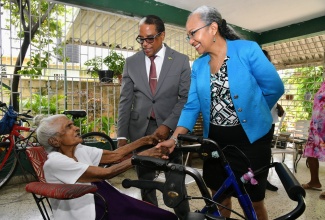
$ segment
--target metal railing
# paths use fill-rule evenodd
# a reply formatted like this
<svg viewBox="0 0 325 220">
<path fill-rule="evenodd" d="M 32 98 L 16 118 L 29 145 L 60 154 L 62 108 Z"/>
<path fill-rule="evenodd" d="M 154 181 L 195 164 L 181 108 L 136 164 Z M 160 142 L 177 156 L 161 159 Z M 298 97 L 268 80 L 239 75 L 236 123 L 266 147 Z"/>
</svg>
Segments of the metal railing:
<svg viewBox="0 0 325 220">
<path fill-rule="evenodd" d="M 92 78 L 70 77 L 44 76 L 40 76 L 34 79 L 32 77 L 22 76 L 20 78 L 18 93 L 20 111 L 32 110 L 34 115 L 40 114 L 45 115 L 58 114 L 65 110 L 82 109 L 87 112 L 87 117 L 83 119 L 80 119 L 79 124 L 82 133 L 93 131 L 99 131 L 104 132 L 113 138 L 117 137 L 115 131 L 117 119 L 118 103 L 120 92 L 120 83 L 101 83 L 98 79 Z M 12 96 L 11 86 L 13 78 L 13 75 L 9 74 L 1 75 L 0 90 L 1 88 L 0 101 L 10 104 Z"/>
</svg>

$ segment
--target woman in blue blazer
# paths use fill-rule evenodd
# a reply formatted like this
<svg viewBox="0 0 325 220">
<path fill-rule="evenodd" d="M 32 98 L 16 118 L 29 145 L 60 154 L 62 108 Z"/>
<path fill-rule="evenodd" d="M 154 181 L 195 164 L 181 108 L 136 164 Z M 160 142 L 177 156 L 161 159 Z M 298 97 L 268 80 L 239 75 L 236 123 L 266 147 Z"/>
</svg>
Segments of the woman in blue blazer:
<svg viewBox="0 0 325 220">
<path fill-rule="evenodd" d="M 269 164 L 271 157 L 270 147 L 273 134 L 271 130 L 272 122 L 271 109 L 284 92 L 284 86 L 276 70 L 266 57 L 257 43 L 241 39 L 227 24 L 216 9 L 208 6 L 201 6 L 189 15 L 186 25 L 189 43 L 202 55 L 193 63 L 190 88 L 187 102 L 182 111 L 177 127 L 171 139 L 157 145 L 169 147 L 171 152 L 174 149 L 177 135 L 186 133 L 192 130 L 201 111 L 203 118 L 204 137 L 208 137 L 216 141 L 222 148 L 233 170 L 238 178 L 248 171 L 248 166 L 254 170 Z M 256 177 L 258 184 L 245 186 L 254 206 L 258 219 L 268 219 L 264 203 L 266 183 L 268 172 Z M 225 178 L 223 169 L 218 159 L 204 160 L 203 171 L 203 177 L 207 185 L 213 193 L 219 188 Z M 222 203 L 231 208 L 231 194 Z M 224 216 L 229 217 L 231 212 L 225 210 L 220 210 Z"/>
</svg>

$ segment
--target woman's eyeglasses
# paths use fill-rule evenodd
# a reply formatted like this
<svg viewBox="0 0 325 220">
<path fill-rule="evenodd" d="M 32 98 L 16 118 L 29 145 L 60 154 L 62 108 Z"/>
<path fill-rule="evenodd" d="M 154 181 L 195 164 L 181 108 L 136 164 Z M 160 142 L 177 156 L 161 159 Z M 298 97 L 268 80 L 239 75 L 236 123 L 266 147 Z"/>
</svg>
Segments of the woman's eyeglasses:
<svg viewBox="0 0 325 220">
<path fill-rule="evenodd" d="M 143 44 L 145 40 L 147 43 L 153 43 L 156 37 L 157 37 L 163 32 L 160 32 L 158 33 L 152 37 L 142 38 L 139 36 L 136 38 L 136 41 L 141 44 Z"/>
<path fill-rule="evenodd" d="M 190 31 L 186 38 L 187 41 L 190 41 L 191 38 L 193 38 L 195 33 L 200 30 L 212 24 L 210 23 L 193 31 Z"/>
</svg>

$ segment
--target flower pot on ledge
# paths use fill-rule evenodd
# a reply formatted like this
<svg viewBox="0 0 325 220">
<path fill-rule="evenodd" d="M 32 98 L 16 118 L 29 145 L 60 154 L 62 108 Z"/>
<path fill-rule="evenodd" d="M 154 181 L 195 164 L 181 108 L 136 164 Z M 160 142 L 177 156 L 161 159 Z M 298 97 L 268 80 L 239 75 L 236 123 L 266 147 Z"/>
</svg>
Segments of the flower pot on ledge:
<svg viewBox="0 0 325 220">
<path fill-rule="evenodd" d="M 113 82 L 113 76 L 114 72 L 110 70 L 102 70 L 98 71 L 98 74 L 100 82 L 104 82 L 109 83 Z"/>
<path fill-rule="evenodd" d="M 286 100 L 293 100 L 294 96 L 293 94 L 289 94 L 285 95 Z"/>
</svg>

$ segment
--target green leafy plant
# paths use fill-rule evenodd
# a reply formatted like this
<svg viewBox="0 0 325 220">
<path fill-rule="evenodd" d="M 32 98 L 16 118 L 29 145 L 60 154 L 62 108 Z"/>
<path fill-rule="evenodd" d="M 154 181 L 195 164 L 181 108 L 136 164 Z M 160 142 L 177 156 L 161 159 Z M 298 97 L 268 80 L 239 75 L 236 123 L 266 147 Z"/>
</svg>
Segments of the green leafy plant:
<svg viewBox="0 0 325 220">
<path fill-rule="evenodd" d="M 88 132 L 98 131 L 102 132 L 107 133 L 109 134 L 111 130 L 111 126 L 114 125 L 114 118 L 112 117 L 103 116 L 99 118 L 97 118 L 89 123 L 88 122 L 89 118 L 85 117 L 86 118 L 81 118 L 75 119 L 75 125 L 79 127 L 81 131 L 82 134 L 84 134 Z"/>
<path fill-rule="evenodd" d="M 101 131 L 105 133 L 107 132 L 108 134 L 111 130 L 111 127 L 114 123 L 114 119 L 111 117 L 103 116 L 99 118 L 97 118 L 94 122 L 94 127 L 98 129 L 98 131 Z"/>
<path fill-rule="evenodd" d="M 123 68 L 125 63 L 125 59 L 123 55 L 119 53 L 118 53 L 113 49 L 111 49 L 109 55 L 107 56 L 103 59 L 103 63 L 108 67 L 108 69 L 113 71 L 114 73 L 114 77 L 118 77 L 118 76 L 122 75 L 123 71 Z"/>
<path fill-rule="evenodd" d="M 292 110 L 287 109 L 287 112 L 293 111 L 294 112 L 301 112 L 301 114 L 297 115 L 296 120 L 303 119 L 310 119 L 312 114 L 313 102 L 313 98 L 310 100 L 305 100 L 304 96 L 308 93 L 310 93 L 312 98 L 320 87 L 320 85 L 323 80 L 323 72 L 324 70 L 322 66 L 316 67 L 309 67 L 297 68 L 293 71 L 300 74 L 297 74 L 293 77 L 291 76 L 287 78 L 283 78 L 283 82 L 286 86 L 290 85 L 295 88 L 297 92 L 294 96 L 293 101 L 298 100 Z"/>
<path fill-rule="evenodd" d="M 24 108 L 32 110 L 32 113 L 35 114 L 56 114 L 57 112 L 57 102 L 64 99 L 64 96 L 62 95 L 48 97 L 48 95 L 44 95 L 36 94 L 37 93 L 33 94 L 31 98 L 27 98 L 21 101 Z"/>
<path fill-rule="evenodd" d="M 101 70 L 102 70 L 103 63 L 103 59 L 101 57 L 97 56 L 93 58 L 86 61 L 84 64 L 85 65 L 88 67 L 87 70 L 87 74 L 89 74 L 92 76 L 90 77 L 97 78 L 98 76 L 98 71 Z"/>
<path fill-rule="evenodd" d="M 63 24 L 59 18 L 66 13 L 71 13 L 66 11 L 64 6 L 59 4 L 43 0 L 26 0 L 24 1 L 4 1 L 1 5 L 4 10 L 10 11 L 11 18 L 5 20 L 5 26 L 11 30 L 13 26 L 18 33 L 11 31 L 13 39 L 18 39 L 21 43 L 19 48 L 19 52 L 14 65 L 15 67 L 13 71 L 14 76 L 11 85 L 12 96 L 11 101 L 16 111 L 19 111 L 19 102 L 18 90 L 20 78 L 19 74 L 29 74 L 37 77 L 37 75 L 41 75 L 43 69 L 48 65 L 50 57 L 57 56 L 62 57 L 62 50 L 57 48 L 63 45 L 58 45 L 52 41 L 61 37 L 63 32 L 62 31 Z M 24 63 L 26 55 L 29 50 L 34 51 L 26 67 L 24 67 Z M 51 54 L 42 52 L 47 48 L 52 47 Z"/>
<path fill-rule="evenodd" d="M 114 49 L 110 49 L 110 53 L 105 57 L 103 58 L 99 56 L 94 57 L 94 58 L 88 60 L 83 64 L 87 66 L 87 74 L 90 74 L 93 78 L 98 77 L 98 71 L 103 70 L 103 65 L 104 65 L 110 70 L 114 72 L 114 76 L 115 78 L 121 75 L 122 75 L 125 62 L 125 59 L 123 55 L 119 53 L 117 53 Z"/>
<path fill-rule="evenodd" d="M 49 59 L 50 54 L 46 52 L 42 56 L 40 53 L 34 54 L 36 53 L 32 53 L 33 58 L 29 61 L 27 63 L 27 67 L 26 67 L 23 69 L 18 71 L 19 74 L 26 75 L 31 75 L 31 78 L 38 78 L 36 77 L 42 75 L 42 70 L 48 67 Z"/>
</svg>

